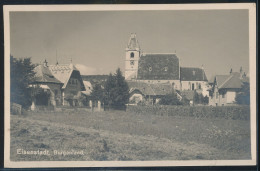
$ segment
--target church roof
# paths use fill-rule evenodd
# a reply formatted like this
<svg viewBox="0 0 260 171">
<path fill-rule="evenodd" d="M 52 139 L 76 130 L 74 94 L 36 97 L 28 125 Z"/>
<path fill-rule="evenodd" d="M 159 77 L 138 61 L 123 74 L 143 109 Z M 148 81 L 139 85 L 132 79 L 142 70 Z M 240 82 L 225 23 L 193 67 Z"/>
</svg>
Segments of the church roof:
<svg viewBox="0 0 260 171">
<path fill-rule="evenodd" d="M 35 76 L 34 83 L 50 83 L 63 84 L 57 79 L 56 79 L 50 71 L 49 68 L 42 65 L 37 65 L 39 66 L 35 67 L 34 72 L 35 72 Z"/>
<path fill-rule="evenodd" d="M 203 69 L 199 68 L 182 67 L 181 67 L 180 69 L 180 73 L 181 81 L 207 81 L 207 78 L 205 73 Z"/>
<path fill-rule="evenodd" d="M 128 50 L 135 50 L 140 49 L 140 47 L 138 41 L 136 37 L 136 34 L 132 33 L 129 40 L 127 47 Z"/>
<path fill-rule="evenodd" d="M 137 79 L 142 80 L 178 80 L 179 78 L 179 60 L 176 54 L 143 54 L 140 56 L 138 70 Z"/>
</svg>

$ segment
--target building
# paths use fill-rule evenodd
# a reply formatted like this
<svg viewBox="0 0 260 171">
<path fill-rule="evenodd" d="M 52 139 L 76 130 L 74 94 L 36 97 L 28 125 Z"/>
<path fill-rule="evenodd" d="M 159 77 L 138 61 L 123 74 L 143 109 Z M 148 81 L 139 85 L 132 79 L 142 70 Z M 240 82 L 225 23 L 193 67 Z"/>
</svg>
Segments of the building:
<svg viewBox="0 0 260 171">
<path fill-rule="evenodd" d="M 173 93 L 174 90 L 171 84 L 166 84 L 168 83 L 163 84 L 155 83 L 150 83 L 142 82 L 130 81 L 129 80 L 128 85 L 130 88 L 129 95 L 130 93 L 129 104 L 139 104 L 142 102 L 144 102 L 148 104 L 157 104 L 163 96 Z"/>
<path fill-rule="evenodd" d="M 35 76 L 34 81 L 29 85 L 34 88 L 33 89 L 33 99 L 31 109 L 34 110 L 38 105 L 38 107 L 43 106 L 55 106 L 60 104 L 61 102 L 61 97 L 62 93 L 61 92 L 61 88 L 64 84 L 54 77 L 50 71 L 48 66 L 47 65 L 47 61 L 44 62 L 46 63 L 37 66 L 34 70 L 35 74 Z"/>
<path fill-rule="evenodd" d="M 141 52 L 140 46 L 135 34 L 131 34 L 130 38 L 128 42 L 125 54 L 125 78 L 128 82 L 131 81 L 142 82 L 152 84 L 170 84 L 176 90 L 191 90 L 196 91 L 203 94 L 204 96 L 208 96 L 208 92 L 207 90 L 209 87 L 207 78 L 203 67 L 201 68 L 191 67 L 193 68 L 185 67 L 181 67 L 178 56 L 174 53 L 145 53 Z"/>
<path fill-rule="evenodd" d="M 48 67 L 52 75 L 64 85 L 61 88 L 61 105 L 66 106 L 82 106 L 82 91 L 86 91 L 84 84 L 79 71 L 72 63 L 70 64 L 58 64 L 58 63 L 54 65 L 49 65 Z"/>
<path fill-rule="evenodd" d="M 213 80 L 214 81 L 210 83 L 212 87 L 209 90 L 209 105 L 214 106 L 232 105 L 236 104 L 236 100 L 235 100 L 237 93 L 239 93 L 240 92 L 243 85 L 243 84 L 248 83 L 249 83 L 249 78 L 245 76 L 247 75 L 242 71 L 242 67 L 241 66 L 240 72 L 232 72 L 232 68 L 229 75 L 216 75 Z"/>
</svg>

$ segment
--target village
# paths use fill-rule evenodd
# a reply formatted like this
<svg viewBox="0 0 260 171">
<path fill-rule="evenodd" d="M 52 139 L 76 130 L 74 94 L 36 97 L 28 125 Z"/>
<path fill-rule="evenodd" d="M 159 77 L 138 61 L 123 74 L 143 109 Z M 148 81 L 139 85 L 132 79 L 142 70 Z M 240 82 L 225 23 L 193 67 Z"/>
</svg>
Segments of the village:
<svg viewBox="0 0 260 171">
<path fill-rule="evenodd" d="M 177 54 L 173 53 L 150 53 L 142 52 L 137 39 L 136 34 L 132 33 L 130 36 L 125 52 L 125 69 L 124 76 L 129 88 L 129 101 L 127 105 L 153 105 L 160 104 L 160 100 L 167 95 L 175 94 L 179 101 L 185 101 L 185 105 L 197 105 L 224 106 L 237 105 L 236 98 L 237 94 L 241 93 L 243 85 L 249 84 L 249 78 L 243 70 L 241 65 L 240 71 L 236 72 L 231 70 L 225 75 L 216 75 L 209 81 L 203 67 L 190 67 L 180 66 Z M 65 107 L 85 107 L 95 111 L 99 111 L 104 110 L 104 102 L 92 97 L 91 92 L 96 85 L 103 87 L 109 75 L 81 75 L 79 71 L 72 62 L 68 64 L 49 64 L 46 60 L 41 64 L 34 68 L 35 75 L 35 79 L 30 85 L 34 90 L 34 96 L 30 110 L 38 110 L 50 107 L 58 108 L 62 106 Z"/>
</svg>

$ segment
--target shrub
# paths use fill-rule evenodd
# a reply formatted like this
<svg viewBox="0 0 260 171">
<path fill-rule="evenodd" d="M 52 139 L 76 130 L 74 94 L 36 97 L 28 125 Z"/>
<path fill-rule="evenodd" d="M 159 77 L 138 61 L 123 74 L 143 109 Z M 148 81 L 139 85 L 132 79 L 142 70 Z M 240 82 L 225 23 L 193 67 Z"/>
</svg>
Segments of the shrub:
<svg viewBox="0 0 260 171">
<path fill-rule="evenodd" d="M 215 107 L 211 106 L 173 106 L 159 105 L 155 105 L 153 106 L 127 106 L 127 111 L 133 112 L 139 114 L 148 114 L 164 116 L 188 116 L 196 118 L 221 118 L 239 120 L 249 120 L 250 118 L 250 107 L 246 105 L 242 106 L 219 106 Z"/>
</svg>

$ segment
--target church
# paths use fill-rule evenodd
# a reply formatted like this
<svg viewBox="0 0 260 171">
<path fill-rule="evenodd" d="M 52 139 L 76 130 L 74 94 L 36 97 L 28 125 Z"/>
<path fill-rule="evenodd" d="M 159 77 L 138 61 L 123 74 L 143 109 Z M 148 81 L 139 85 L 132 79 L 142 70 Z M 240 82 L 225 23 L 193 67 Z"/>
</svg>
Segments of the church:
<svg viewBox="0 0 260 171">
<path fill-rule="evenodd" d="M 137 39 L 136 34 L 132 33 L 128 42 L 127 46 L 125 50 L 125 78 L 127 82 L 131 85 L 130 89 L 138 86 L 140 91 L 140 85 L 145 86 L 142 88 L 148 87 L 153 84 L 166 85 L 171 85 L 172 89 L 179 91 L 184 93 L 188 91 L 195 91 L 204 95 L 204 96 L 208 96 L 208 91 L 207 91 L 209 87 L 207 78 L 203 67 L 200 68 L 196 67 L 184 67 L 180 66 L 179 57 L 174 53 L 149 53 L 141 52 L 141 49 Z"/>
</svg>

